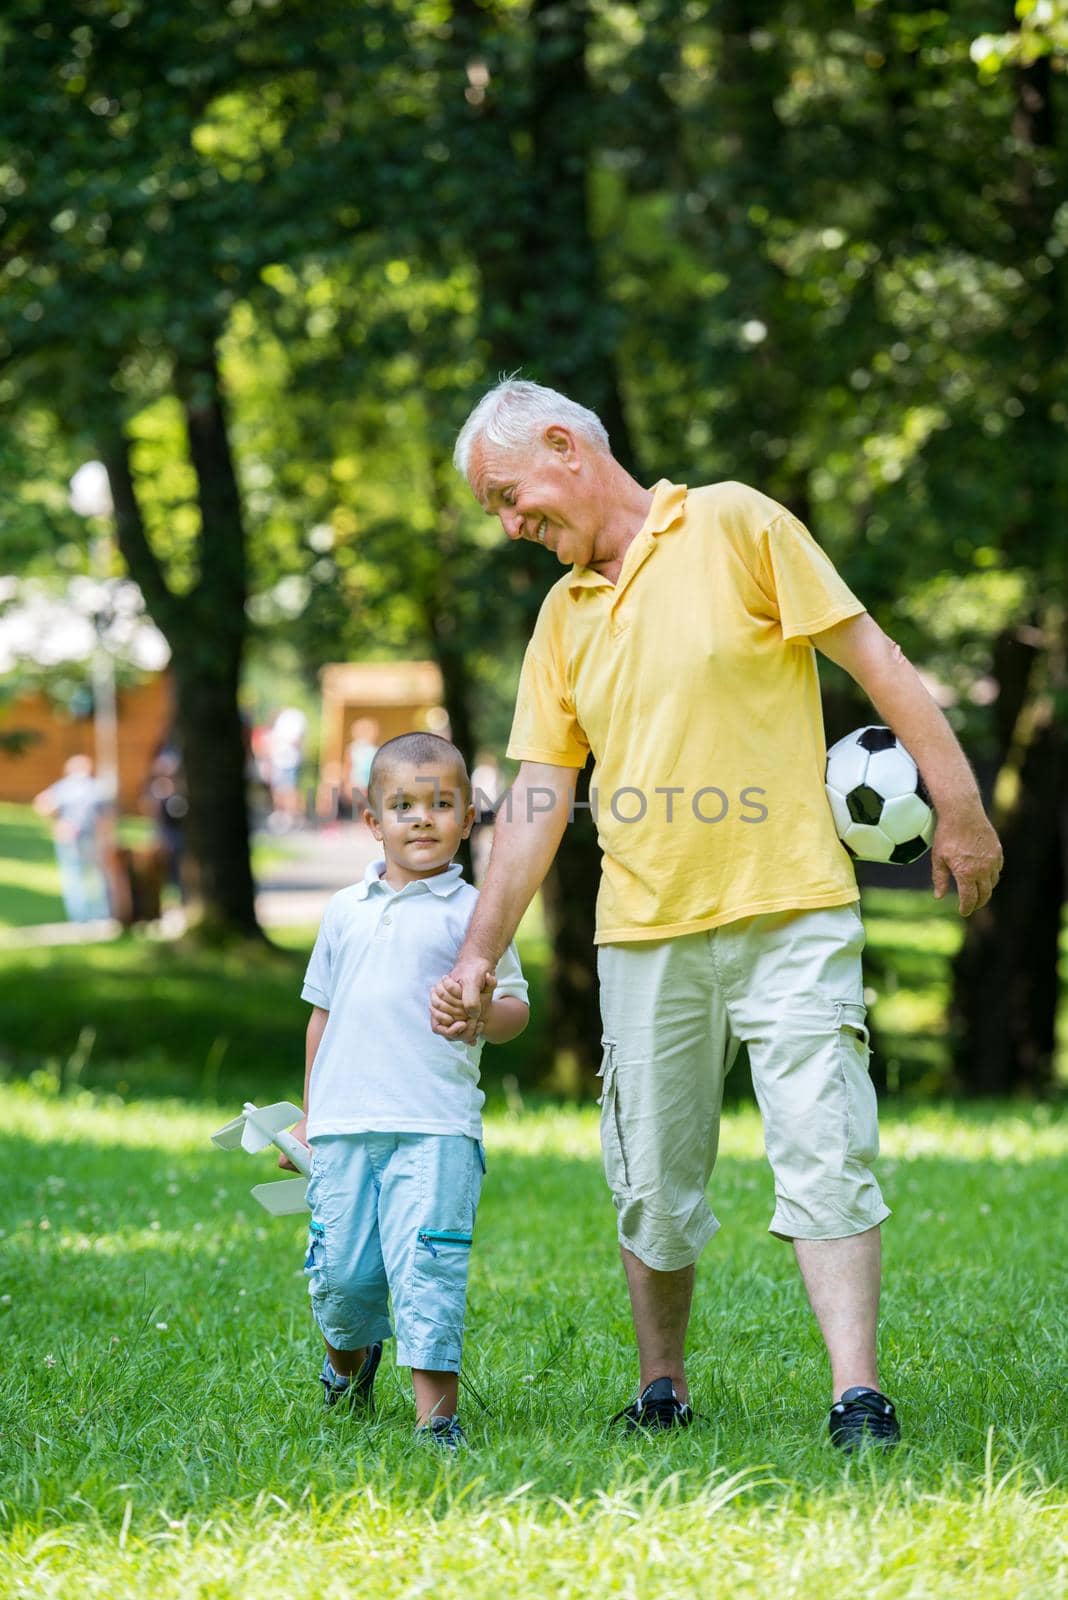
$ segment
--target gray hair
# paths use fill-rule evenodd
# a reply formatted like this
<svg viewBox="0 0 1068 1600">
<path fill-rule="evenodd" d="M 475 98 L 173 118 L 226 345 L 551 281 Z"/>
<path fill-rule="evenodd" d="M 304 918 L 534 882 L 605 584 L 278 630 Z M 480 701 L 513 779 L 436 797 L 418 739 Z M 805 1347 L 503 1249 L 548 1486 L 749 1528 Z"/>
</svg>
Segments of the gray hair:
<svg viewBox="0 0 1068 1600">
<path fill-rule="evenodd" d="M 532 445 L 544 429 L 555 424 L 564 425 L 599 450 L 610 451 L 609 435 L 596 413 L 552 389 L 530 381 L 507 377 L 486 393 L 470 413 L 457 438 L 453 456 L 454 465 L 466 479 L 469 475 L 470 456 L 475 443 L 480 440 L 499 447 L 512 448 Z"/>
</svg>

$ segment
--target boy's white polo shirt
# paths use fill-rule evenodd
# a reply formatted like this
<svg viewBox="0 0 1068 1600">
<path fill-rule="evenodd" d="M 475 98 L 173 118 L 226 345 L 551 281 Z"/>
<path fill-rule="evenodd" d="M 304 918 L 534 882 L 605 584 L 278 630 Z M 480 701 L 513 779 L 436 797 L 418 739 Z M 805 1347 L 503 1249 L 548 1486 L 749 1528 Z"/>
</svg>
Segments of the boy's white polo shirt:
<svg viewBox="0 0 1068 1600">
<path fill-rule="evenodd" d="M 372 862 L 361 882 L 335 894 L 327 906 L 305 976 L 301 998 L 330 1012 L 311 1074 L 307 1131 L 309 1140 L 328 1135 L 362 1132 L 427 1132 L 482 1137 L 481 1110 L 485 1097 L 478 1085 L 482 1040 L 472 1047 L 433 1033 L 429 1017 L 429 991 L 454 965 L 479 894 L 462 876 L 458 865 L 395 890 L 381 877 L 385 863 Z M 528 990 L 513 942 L 499 961 L 494 999 L 512 996 L 527 1002 Z"/>
</svg>

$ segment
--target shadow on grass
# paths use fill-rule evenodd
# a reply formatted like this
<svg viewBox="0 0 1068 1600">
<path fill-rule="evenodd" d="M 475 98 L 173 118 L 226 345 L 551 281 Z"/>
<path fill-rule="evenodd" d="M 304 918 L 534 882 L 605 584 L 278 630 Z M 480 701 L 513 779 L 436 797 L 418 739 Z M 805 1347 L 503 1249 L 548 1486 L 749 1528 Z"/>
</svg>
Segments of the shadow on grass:
<svg viewBox="0 0 1068 1600">
<path fill-rule="evenodd" d="M 383 1418 L 366 1447 L 320 1414 L 315 1381 L 318 1359 L 303 1278 L 304 1219 L 270 1219 L 247 1192 L 273 1172 L 269 1161 L 183 1149 L 24 1139 L 0 1136 L 5 1186 L 3 1240 L 6 1436 L 34 1462 L 32 1486 L 15 1449 L 0 1472 L 0 1497 L 8 1515 L 65 1504 L 101 1477 L 138 1483 L 151 1504 L 206 1512 L 264 1490 L 290 1498 L 347 1487 L 357 1470 L 397 1499 L 399 1474 L 432 1495 L 437 1471 L 405 1464 L 410 1416 L 406 1377 L 383 1370 Z M 845 1468 L 824 1444 L 827 1378 L 822 1348 L 787 1247 L 765 1235 L 773 1196 L 763 1159 L 724 1155 L 712 1184 L 712 1200 L 724 1226 L 702 1261 L 691 1329 L 689 1366 L 702 1425 L 683 1440 L 622 1442 L 605 1434 L 604 1422 L 634 1391 L 633 1341 L 609 1202 L 596 1157 L 493 1150 L 493 1144 L 472 1267 L 465 1411 L 491 1456 L 466 1472 L 476 1499 L 532 1478 L 536 1495 L 590 1493 L 608 1480 L 632 1485 L 682 1470 L 696 1489 L 709 1473 L 766 1463 L 779 1480 L 834 1486 Z M 887 1384 L 899 1405 L 912 1448 L 878 1470 L 933 1486 L 950 1466 L 981 1473 L 989 1428 L 1005 1451 L 1063 1482 L 1068 1454 L 1060 1392 L 1068 1341 L 1059 1307 L 1063 1273 L 1048 1244 L 1049 1200 L 1062 1179 L 1056 1159 L 980 1161 L 919 1157 L 895 1162 L 886 1187 L 897 1214 L 885 1231 L 887 1263 L 882 1342 Z"/>
<path fill-rule="evenodd" d="M 64 920 L 66 914 L 58 886 L 58 869 L 49 825 L 36 817 L 29 809 L 0 803 L 0 927 L 20 927 L 35 923 L 52 923 Z"/>
<path fill-rule="evenodd" d="M 50 1061 L 59 1077 L 88 1029 L 93 1043 L 80 1082 L 145 1097 L 169 1096 L 225 1103 L 295 1096 L 302 1077 L 307 1006 L 300 999 L 301 980 L 315 930 L 279 930 L 277 944 L 251 950 L 207 952 L 130 936 L 108 945 L 0 951 L 0 979 L 5 997 L 0 1070 L 24 1076 Z M 871 1012 L 880 1046 L 876 1068 L 907 1094 L 916 1086 L 933 1092 L 944 1085 L 948 1058 L 940 1017 L 949 985 L 949 953 L 960 933 L 949 909 L 917 891 L 870 890 L 864 895 L 870 935 L 865 979 L 878 995 Z M 548 1002 L 548 952 L 539 941 L 523 952 L 532 994 L 531 1022 L 526 1032 L 506 1048 L 485 1050 L 482 1069 L 488 1089 L 513 1076 L 525 1094 L 551 1078 L 553 1061 Z M 728 1105 L 752 1100 L 744 1052 L 725 1086 Z M 37 844 L 46 854 L 52 846 L 42 837 Z"/>
<path fill-rule="evenodd" d="M 0 802 L 0 828 L 2 832 L 4 857 L 10 860 L 23 863 L 53 863 L 54 857 L 50 823 L 38 817 L 29 806 L 21 806 Z"/>
<path fill-rule="evenodd" d="M 67 920 L 65 907 L 61 897 L 57 892 L 8 881 L 0 885 L 0 927 L 12 929 L 42 924 L 56 924 Z"/>
<path fill-rule="evenodd" d="M 0 1044 L 0 1068 L 10 1076 L 25 1076 L 50 1061 L 61 1083 L 71 1057 L 83 1053 L 85 1030 L 91 1031 L 91 1052 L 79 1075 L 80 1085 L 148 1098 L 176 1096 L 189 1101 L 238 1102 L 298 1096 L 303 1081 L 304 1039 L 310 1007 L 299 997 L 312 939 L 303 948 L 255 947 L 206 951 L 129 936 L 107 945 L 0 951 L 0 979 L 4 988 L 4 1028 Z M 548 1047 L 544 965 L 535 961 L 526 963 L 532 992 L 532 1023 L 523 1035 L 503 1050 L 488 1048 L 482 1059 L 488 1077 L 508 1073 L 527 1083 L 545 1076 Z"/>
</svg>

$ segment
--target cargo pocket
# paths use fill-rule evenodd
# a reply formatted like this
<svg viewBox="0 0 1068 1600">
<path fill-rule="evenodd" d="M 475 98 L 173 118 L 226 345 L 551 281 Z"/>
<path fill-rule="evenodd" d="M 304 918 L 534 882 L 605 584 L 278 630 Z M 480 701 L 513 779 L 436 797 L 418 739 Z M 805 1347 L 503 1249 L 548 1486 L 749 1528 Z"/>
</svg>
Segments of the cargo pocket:
<svg viewBox="0 0 1068 1600">
<path fill-rule="evenodd" d="M 309 1293 L 316 1297 L 323 1297 L 329 1290 L 329 1284 L 324 1225 L 313 1219 L 309 1225 L 307 1252 L 304 1264 L 304 1271 L 309 1281 Z"/>
<path fill-rule="evenodd" d="M 874 1161 L 879 1151 L 877 1099 L 870 1077 L 870 1049 L 865 1007 L 860 1003 L 840 1002 L 836 1004 L 838 1028 L 838 1054 L 845 1090 L 847 1113 L 847 1158 L 866 1166 Z"/>
<path fill-rule="evenodd" d="M 602 1092 L 598 1102 L 601 1107 L 600 1131 L 605 1175 L 614 1196 L 627 1194 L 630 1186 L 619 1104 L 617 1079 L 616 1044 L 608 1039 L 602 1039 L 602 1063 L 598 1075 L 602 1081 Z"/>
<path fill-rule="evenodd" d="M 426 1228 L 418 1230 L 414 1267 L 414 1300 L 420 1317 L 456 1340 L 462 1337 L 467 1282 L 472 1244 L 472 1233 L 460 1230 Z"/>
</svg>

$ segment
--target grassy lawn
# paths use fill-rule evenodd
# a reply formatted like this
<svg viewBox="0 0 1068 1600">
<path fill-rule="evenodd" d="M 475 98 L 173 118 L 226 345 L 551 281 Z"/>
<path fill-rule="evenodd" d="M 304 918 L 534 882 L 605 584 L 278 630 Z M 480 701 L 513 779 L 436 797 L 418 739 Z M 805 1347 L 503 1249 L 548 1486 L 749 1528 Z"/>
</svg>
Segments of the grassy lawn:
<svg viewBox="0 0 1068 1600">
<path fill-rule="evenodd" d="M 0 927 L 17 927 L 65 920 L 65 913 L 60 895 L 59 878 L 49 824 L 34 813 L 31 807 L 0 802 Z"/>
<path fill-rule="evenodd" d="M 825 1443 L 827 1375 L 788 1248 L 765 1235 L 772 1199 L 756 1115 L 746 1107 L 727 1116 L 712 1197 L 724 1227 L 703 1258 L 690 1344 L 697 1424 L 687 1435 L 635 1441 L 608 1434 L 603 1423 L 633 1392 L 632 1347 L 592 1109 L 495 1114 L 486 1128 L 490 1167 L 472 1266 L 464 1411 L 473 1450 L 454 1464 L 412 1450 L 407 1379 L 387 1361 L 379 1377 L 380 1417 L 370 1426 L 320 1411 L 316 1345 L 304 1295 L 302 1219 L 268 1219 L 247 1195 L 271 1162 L 213 1152 L 206 1140 L 220 1113 L 160 1102 L 124 1104 L 80 1090 L 60 1099 L 21 1085 L 0 1088 L 6 1179 L 0 1217 L 0 1312 L 6 1357 L 0 1377 L 0 1594 L 256 1598 L 263 1595 L 499 1597 L 619 1595 L 644 1600 L 718 1593 L 780 1600 L 858 1594 L 878 1600 L 1050 1600 L 1068 1590 L 1067 1419 L 1063 1177 L 1068 1119 L 1047 1109 L 929 1110 L 887 1116 L 881 1174 L 895 1216 L 885 1229 L 884 1382 L 897 1401 L 908 1443 L 895 1455 L 848 1464 Z"/>
<path fill-rule="evenodd" d="M 4 991 L 4 1027 L 0 1037 L 0 1076 L 44 1069 L 63 1079 L 72 1060 L 84 1083 L 138 1096 L 194 1094 L 220 1100 L 276 1097 L 299 1092 L 306 1010 L 299 1000 L 300 980 L 315 928 L 274 930 L 275 950 L 202 954 L 135 933 L 107 945 L 0 948 L 0 983 Z M 890 1094 L 927 1095 L 941 1091 L 948 1063 L 945 1016 L 950 987 L 950 963 L 962 937 L 962 924 L 950 898 L 938 903 L 926 891 L 867 888 L 862 901 L 868 938 L 864 969 L 878 1052 Z M 0 804 L 0 928 L 63 918 L 49 829 L 28 807 Z M 543 1003 L 549 954 L 536 901 L 521 930 L 520 945 L 534 1000 L 531 1027 L 506 1053 L 486 1052 L 485 1071 L 490 1082 L 502 1071 L 515 1076 L 526 1090 L 545 1082 L 551 1070 L 551 1046 Z M 1064 1001 L 1059 1068 L 1061 1083 L 1068 1083 L 1068 923 L 1064 940 Z M 257 841 L 254 869 L 261 876 L 285 856 L 284 844 Z M 129 843 L 146 834 L 147 822 L 129 818 L 122 824 Z M 728 1084 L 728 1094 L 745 1096 L 745 1074 L 739 1069 Z"/>
<path fill-rule="evenodd" d="M 4 1026 L 0 1041 L 0 1072 L 24 1074 L 50 1062 L 49 1071 L 63 1075 L 69 1060 L 83 1061 L 81 1082 L 137 1095 L 195 1094 L 222 1101 L 299 1092 L 306 1008 L 299 1000 L 300 981 L 315 932 L 312 928 L 275 930 L 276 950 L 201 953 L 136 934 L 103 945 L 0 949 L 0 983 L 4 991 Z M 950 908 L 917 891 L 868 890 L 865 895 L 867 992 L 890 1090 L 916 1094 L 940 1085 L 947 1061 L 944 1012 L 949 990 L 949 961 L 960 939 L 960 923 Z M 519 939 L 534 1002 L 530 1029 L 504 1052 L 486 1051 L 487 1078 L 506 1071 L 528 1089 L 547 1078 L 552 1060 L 544 997 L 548 950 L 532 915 Z M 1061 1080 L 1068 1080 L 1068 1011 L 1062 1031 Z M 745 1081 L 737 1073 L 728 1088 L 737 1095 Z"/>
<path fill-rule="evenodd" d="M 35 1074 L 136 1096 L 190 1095 L 224 1103 L 299 1096 L 303 1079 L 303 1039 L 309 1008 L 300 999 L 300 986 L 315 930 L 277 931 L 281 947 L 202 952 L 136 935 L 101 944 L 0 950 L 0 984 L 4 992 L 0 1076 Z M 536 1021 L 509 1051 L 503 1070 L 536 1082 L 547 1060 L 545 1007 L 536 996 Z M 544 967 L 535 950 L 528 975 L 539 986 Z"/>
<path fill-rule="evenodd" d="M 66 918 L 60 891 L 60 880 L 53 847 L 50 822 L 36 815 L 30 806 L 0 802 L 0 929 L 26 927 L 36 924 L 64 922 Z M 153 830 L 148 818 L 122 817 L 118 825 L 119 843 L 131 847 L 143 847 L 151 842 Z M 274 841 L 257 841 L 254 850 L 254 868 L 258 877 L 285 858 L 286 851 Z"/>
</svg>

